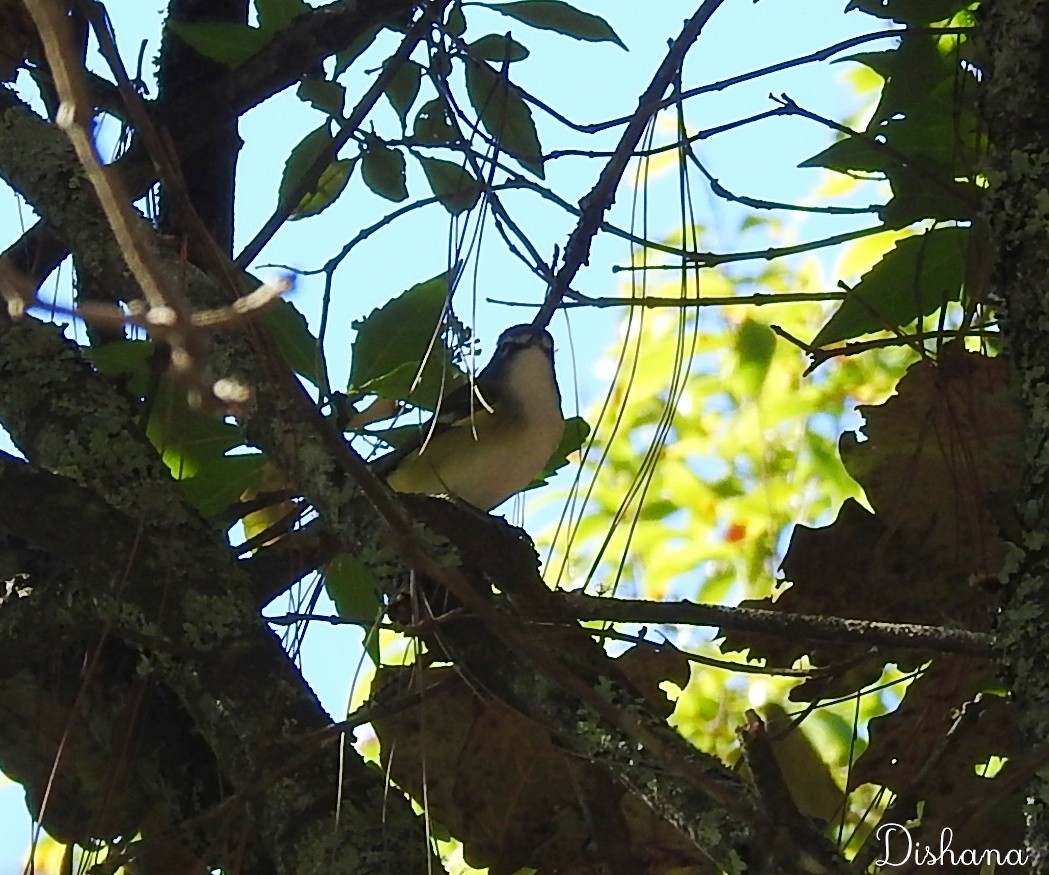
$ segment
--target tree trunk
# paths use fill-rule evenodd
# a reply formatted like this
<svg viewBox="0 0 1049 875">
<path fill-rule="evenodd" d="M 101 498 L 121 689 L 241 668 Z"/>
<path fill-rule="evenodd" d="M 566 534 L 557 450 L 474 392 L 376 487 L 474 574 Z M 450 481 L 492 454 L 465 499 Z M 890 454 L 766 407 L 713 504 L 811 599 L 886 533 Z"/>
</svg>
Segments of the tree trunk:
<svg viewBox="0 0 1049 875">
<path fill-rule="evenodd" d="M 1045 669 L 1045 653 L 1049 635 L 1049 491 L 1049 222 L 1049 21 L 1049 4 L 1043 0 L 1001 0 L 986 4 L 985 38 L 988 55 L 987 121 L 994 148 L 992 184 L 986 215 L 996 246 L 997 259 L 992 282 L 994 302 L 1000 316 L 1004 350 L 1016 368 L 1021 396 L 1028 413 L 1027 474 L 1019 513 L 1022 529 L 1006 567 L 1007 592 L 998 628 L 998 644 L 1003 670 L 1019 708 L 1022 729 L 1031 745 L 1043 744 L 1049 736 L 1049 674 Z M 1043 770 L 1028 786 L 1027 845 L 1033 856 L 1031 872 L 1049 873 L 1049 774 Z"/>
</svg>

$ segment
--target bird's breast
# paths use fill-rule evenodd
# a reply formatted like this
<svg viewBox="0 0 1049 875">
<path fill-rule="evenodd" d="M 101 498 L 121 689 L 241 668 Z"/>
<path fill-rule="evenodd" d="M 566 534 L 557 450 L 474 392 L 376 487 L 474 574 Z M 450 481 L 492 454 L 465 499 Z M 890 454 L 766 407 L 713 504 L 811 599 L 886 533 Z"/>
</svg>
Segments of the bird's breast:
<svg viewBox="0 0 1049 875">
<path fill-rule="evenodd" d="M 395 490 L 433 494 L 452 494 L 477 507 L 487 511 L 524 489 L 544 470 L 561 441 L 565 429 L 558 389 L 548 355 L 541 349 L 525 349 L 516 354 L 508 366 L 492 414 L 478 405 L 472 415 L 431 440 L 422 450 L 406 458 L 387 480 Z"/>
</svg>

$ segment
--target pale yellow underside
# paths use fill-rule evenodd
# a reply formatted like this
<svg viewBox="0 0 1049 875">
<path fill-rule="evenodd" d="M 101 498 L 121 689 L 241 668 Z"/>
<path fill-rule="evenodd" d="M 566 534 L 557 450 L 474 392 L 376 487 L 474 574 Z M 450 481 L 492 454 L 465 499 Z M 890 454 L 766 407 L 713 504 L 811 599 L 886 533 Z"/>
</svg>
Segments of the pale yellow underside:
<svg viewBox="0 0 1049 875">
<path fill-rule="evenodd" d="M 478 404 L 472 416 L 433 436 L 422 448 L 406 457 L 386 480 L 394 490 L 404 492 L 454 495 L 483 510 L 490 510 L 529 485 L 545 467 L 561 440 L 564 428 L 559 397 L 547 355 L 542 350 L 528 348 L 517 353 L 508 365 L 501 397 L 492 414 Z"/>
</svg>

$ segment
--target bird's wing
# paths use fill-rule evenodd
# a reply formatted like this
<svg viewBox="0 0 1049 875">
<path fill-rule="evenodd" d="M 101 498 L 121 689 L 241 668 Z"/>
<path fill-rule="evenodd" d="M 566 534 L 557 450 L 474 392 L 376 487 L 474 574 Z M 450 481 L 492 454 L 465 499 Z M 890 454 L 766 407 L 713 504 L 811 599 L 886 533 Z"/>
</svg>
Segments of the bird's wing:
<svg viewBox="0 0 1049 875">
<path fill-rule="evenodd" d="M 489 397 L 490 392 L 482 392 L 475 381 L 468 384 L 460 386 L 442 400 L 436 414 L 419 426 L 418 430 L 394 450 L 373 461 L 370 468 L 379 476 L 385 479 L 408 456 L 423 447 L 424 444 L 461 422 L 486 409 L 495 401 Z"/>
</svg>

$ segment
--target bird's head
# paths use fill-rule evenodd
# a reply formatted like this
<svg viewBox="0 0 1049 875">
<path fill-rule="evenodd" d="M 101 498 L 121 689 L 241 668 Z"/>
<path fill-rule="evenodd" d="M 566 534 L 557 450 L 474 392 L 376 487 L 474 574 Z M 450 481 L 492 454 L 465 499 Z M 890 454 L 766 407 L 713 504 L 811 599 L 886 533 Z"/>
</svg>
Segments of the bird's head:
<svg viewBox="0 0 1049 875">
<path fill-rule="evenodd" d="M 530 324 L 523 324 L 510 327 L 501 333 L 492 362 L 499 360 L 506 361 L 525 349 L 537 349 L 543 351 L 552 361 L 554 349 L 553 338 L 546 329 Z"/>
<path fill-rule="evenodd" d="M 543 328 L 527 324 L 507 328 L 500 336 L 496 350 L 490 362 L 478 377 L 482 392 L 497 387 L 496 391 L 490 393 L 501 401 L 519 405 L 523 412 L 552 417 L 555 409 L 560 418 L 560 398 L 554 368 L 554 342 L 549 332 Z"/>
</svg>

